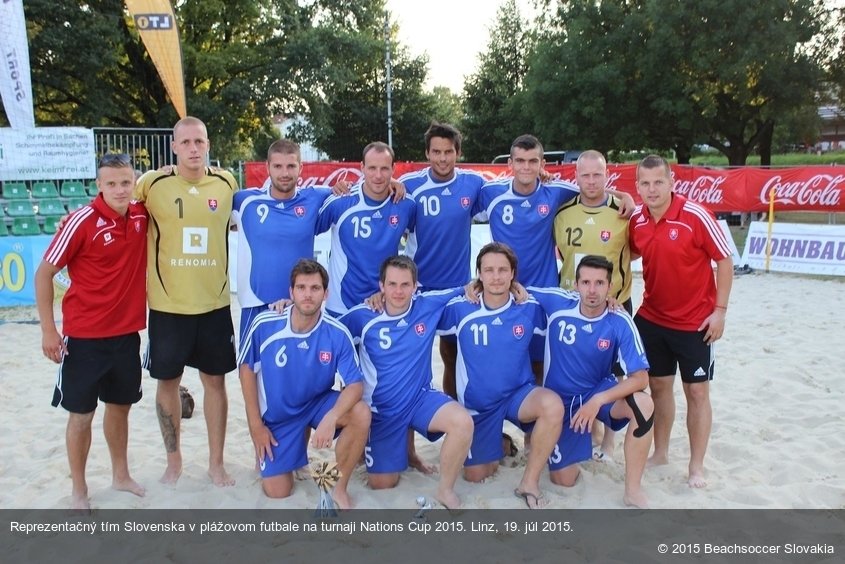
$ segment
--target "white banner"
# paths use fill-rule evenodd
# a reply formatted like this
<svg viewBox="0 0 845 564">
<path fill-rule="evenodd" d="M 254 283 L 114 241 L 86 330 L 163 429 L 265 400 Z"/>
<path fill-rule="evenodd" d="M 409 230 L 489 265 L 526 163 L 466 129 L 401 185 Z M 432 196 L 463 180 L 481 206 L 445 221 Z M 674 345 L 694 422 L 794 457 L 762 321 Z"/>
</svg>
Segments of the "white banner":
<svg viewBox="0 0 845 564">
<path fill-rule="evenodd" d="M 96 177 L 96 154 L 93 130 L 76 127 L 46 127 L 42 128 L 22 129 L 0 128 L 0 181 L 66 179 L 84 179 Z"/>
<path fill-rule="evenodd" d="M 12 128 L 30 128 L 35 127 L 28 45 L 22 0 L 0 0 L 0 53 L 2 60 L 0 75 L 0 91 L 5 111 Z"/>
<path fill-rule="evenodd" d="M 845 276 L 845 226 L 836 225 L 775 223 L 772 230 L 770 267 L 771 271 Z M 768 224 L 764 222 L 751 222 L 742 260 L 754 269 L 765 269 Z"/>
</svg>

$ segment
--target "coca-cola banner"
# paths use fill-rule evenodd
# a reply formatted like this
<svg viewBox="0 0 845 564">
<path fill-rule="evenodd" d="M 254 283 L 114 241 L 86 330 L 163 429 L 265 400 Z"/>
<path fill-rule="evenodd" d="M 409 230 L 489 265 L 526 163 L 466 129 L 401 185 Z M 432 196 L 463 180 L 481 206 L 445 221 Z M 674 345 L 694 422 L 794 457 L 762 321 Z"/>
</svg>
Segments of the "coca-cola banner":
<svg viewBox="0 0 845 564">
<path fill-rule="evenodd" d="M 768 231 L 768 224 L 764 222 L 751 222 L 741 262 L 757 269 L 764 269 L 766 265 L 767 246 L 769 248 L 770 260 L 769 268 L 773 271 L 845 276 L 845 226 L 808 224 L 774 223 L 769 246 Z"/>
<path fill-rule="evenodd" d="M 776 211 L 845 212 L 845 166 L 816 166 L 768 169 L 752 167 L 726 169 L 680 165 L 673 165 L 672 169 L 675 191 L 715 212 L 730 212 L 734 211 L 757 212 L 768 210 L 768 196 L 774 190 Z M 318 185 L 331 185 L 342 179 L 353 182 L 363 178 L 359 163 L 321 162 L 317 163 L 304 163 L 299 183 L 303 186 Z M 636 164 L 608 165 L 608 186 L 632 194 L 636 201 L 640 201 L 636 191 Z M 246 187 L 263 186 L 268 177 L 265 162 L 248 162 L 246 166 Z M 461 164 L 463 168 L 477 171 L 491 180 L 509 175 L 508 165 L 480 164 Z M 547 166 L 548 171 L 554 178 L 575 182 L 575 164 Z M 395 176 L 424 168 L 426 163 L 397 162 L 395 168 Z"/>
</svg>

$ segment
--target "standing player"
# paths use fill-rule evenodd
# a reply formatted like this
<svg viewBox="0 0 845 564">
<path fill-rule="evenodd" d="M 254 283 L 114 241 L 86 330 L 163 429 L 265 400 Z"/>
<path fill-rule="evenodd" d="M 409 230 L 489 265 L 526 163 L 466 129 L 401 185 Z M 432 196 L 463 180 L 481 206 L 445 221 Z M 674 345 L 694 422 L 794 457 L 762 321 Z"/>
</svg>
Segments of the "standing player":
<svg viewBox="0 0 845 564">
<path fill-rule="evenodd" d="M 370 406 L 373 415 L 368 443 L 365 449 L 365 460 L 370 488 L 382 489 L 395 487 L 403 470 L 408 466 L 408 428 L 414 429 L 433 441 L 446 434 L 440 453 L 440 479 L 435 498 L 448 508 L 457 508 L 461 503 L 454 486 L 472 440 L 473 422 L 467 411 L 451 398 L 431 387 L 431 350 L 438 322 L 447 301 L 463 292 L 463 288 L 415 294 L 417 285 L 416 266 L 407 256 L 393 256 L 384 261 L 379 272 L 380 288 L 384 296 L 385 309 L 382 313 L 371 311 L 365 304 L 352 308 L 339 320 L 349 328 L 359 349 L 364 377 L 364 399 Z"/>
<path fill-rule="evenodd" d="M 405 254 L 413 259 L 418 269 L 421 291 L 449 289 L 466 284 L 470 278 L 469 267 L 471 247 L 470 238 L 472 217 L 480 211 L 477 206 L 480 191 L 485 182 L 480 174 L 455 167 L 461 153 L 462 135 L 454 126 L 433 122 L 425 133 L 426 154 L 429 164 L 425 169 L 403 175 L 400 180 L 416 202 L 416 223 L 408 238 Z M 452 336 L 440 336 L 439 349 L 444 366 L 442 386 L 444 392 L 457 399 L 455 385 L 455 365 L 458 345 Z"/>
<path fill-rule="evenodd" d="M 575 274 L 578 297 L 558 289 L 529 288 L 532 294 L 545 310 L 548 322 L 547 341 L 548 365 L 543 385 L 561 395 L 566 412 L 561 435 L 549 459 L 550 477 L 553 483 L 569 487 L 574 485 L 580 473 L 578 463 L 591 457 L 591 427 L 597 419 L 611 429 L 618 431 L 634 419 L 637 425 L 629 425 L 624 445 L 625 461 L 625 492 L 623 498 L 625 504 L 644 508 L 649 505 L 640 485 L 652 438 L 653 404 L 650 397 L 643 392 L 648 383 L 648 365 L 644 349 L 631 319 L 627 313 L 607 309 L 607 298 L 612 278 L 613 264 L 603 257 L 588 254 L 579 263 Z M 617 381 L 610 370 L 617 359 L 627 373 L 625 380 Z"/>
<path fill-rule="evenodd" d="M 54 406 L 60 405 L 69 412 L 66 441 L 72 484 L 72 509 L 90 510 L 85 472 L 91 441 L 91 427 L 98 399 L 106 403 L 103 428 L 111 459 L 113 488 L 143 496 L 146 490 L 131 478 L 127 463 L 128 419 L 130 407 L 141 399 L 140 332 L 145 326 L 146 211 L 143 206 L 129 201 L 136 181 L 129 155 L 106 154 L 99 163 L 97 182 L 99 193 L 92 203 L 74 212 L 52 240 L 35 275 L 36 298 L 42 333 L 42 350 L 45 356 L 60 365 L 53 401 Z M 73 282 L 62 301 L 64 338 L 56 329 L 53 310 L 53 276 L 66 265 Z"/>
<path fill-rule="evenodd" d="M 267 305 L 289 296 L 287 281 L 293 267 L 299 259 L 313 257 L 316 226 L 320 208 L 331 192 L 328 188 L 312 187 L 297 190 L 296 185 L 302 169 L 300 147 L 295 143 L 284 138 L 272 143 L 268 150 L 267 163 L 270 184 L 267 188 L 241 191 L 235 194 L 232 215 L 233 223 L 238 226 L 238 299 L 242 308 L 239 335 L 243 337 L 253 318 L 267 309 Z"/>
<path fill-rule="evenodd" d="M 576 182 L 580 192 L 577 197 L 563 205 L 555 214 L 554 225 L 554 237 L 562 262 L 560 273 L 560 286 L 565 289 L 574 289 L 576 281 L 576 266 L 585 255 L 598 255 L 607 258 L 614 266 L 609 294 L 632 316 L 631 290 L 632 280 L 628 239 L 628 219 L 619 214 L 620 203 L 606 192 L 607 176 L 607 165 L 604 156 L 599 151 L 587 150 L 579 156 L 576 163 Z M 614 449 L 614 432 L 606 427 L 600 450 L 596 452 L 596 457 L 612 456 Z M 617 363 L 614 367 L 614 374 L 620 376 L 625 373 Z"/>
<path fill-rule="evenodd" d="M 476 262 L 482 293 L 478 304 L 469 302 L 465 297 L 453 298 L 446 307 L 439 326 L 442 331 L 456 335 L 458 340 L 457 385 L 459 401 L 473 415 L 474 431 L 472 444 L 465 464 L 464 475 L 468 481 L 479 482 L 494 474 L 503 455 L 501 432 L 505 418 L 526 431 L 533 430 L 532 442 L 523 476 L 515 492 L 533 510 L 548 504 L 540 491 L 539 476 L 560 435 L 564 411 L 563 405 L 555 393 L 535 385 L 529 358 L 530 336 L 535 333 L 542 335 L 546 326 L 544 312 L 534 299 L 516 305 L 510 292 L 517 269 L 517 258 L 511 249 L 502 243 L 489 243 L 480 250 Z"/>
<path fill-rule="evenodd" d="M 322 314 L 321 308 L 328 287 L 328 274 L 320 264 L 310 258 L 296 263 L 290 275 L 290 294 L 294 303 L 281 314 L 267 311 L 257 316 L 245 336 L 239 356 L 240 374 L 250 432 L 259 462 L 264 492 L 271 498 L 289 497 L 293 488 L 293 471 L 307 464 L 305 428 L 316 429 L 310 442 L 314 448 L 329 448 L 339 429 L 336 453 L 340 476 L 332 495 L 342 510 L 353 507 L 347 491 L 348 482 L 364 448 L 370 421 L 370 409 L 361 401 L 363 389 L 362 376 L 351 336 L 344 326 L 332 317 Z M 337 374 L 344 386 L 341 393 L 332 389 Z"/>
<path fill-rule="evenodd" d="M 209 452 L 209 477 L 216 486 L 229 486 L 235 483 L 225 470 L 223 458 L 228 406 L 224 375 L 235 368 L 234 334 L 231 317 L 228 277 L 228 234 L 233 198 L 238 186 L 229 172 L 206 169 L 206 162 L 210 145 L 204 123 L 195 117 L 185 117 L 174 126 L 172 149 L 177 157 L 177 168 L 169 172 L 151 171 L 139 178 L 134 198 L 145 203 L 151 219 L 148 231 L 148 262 L 149 344 L 145 365 L 158 382 L 156 405 L 159 423 L 167 454 L 167 467 L 161 479 L 162 483 L 175 483 L 183 471 L 180 438 L 181 410 L 179 386 L 185 366 L 197 367 L 204 390 L 204 412 L 208 434 Z"/>
<path fill-rule="evenodd" d="M 321 208 L 317 228 L 319 233 L 331 228 L 330 287 L 326 305 L 327 312 L 336 317 L 362 302 L 378 290 L 379 285 L 378 274 L 380 264 L 388 257 L 397 254 L 400 241 L 405 231 L 414 228 L 415 208 L 413 200 L 407 197 L 395 203 L 390 197 L 391 180 L 394 163 L 394 152 L 389 146 L 381 142 L 373 142 L 364 147 L 362 167 L 364 182 L 353 187 L 350 196 L 330 197 Z"/>
<path fill-rule="evenodd" d="M 662 157 L 651 155 L 640 161 L 637 170 L 637 189 L 644 202 L 631 218 L 629 228 L 632 255 L 643 257 L 644 297 L 635 319 L 646 349 L 651 367 L 649 383 L 655 403 L 655 450 L 649 462 L 654 465 L 668 464 L 669 441 L 675 414 L 673 386 L 675 374 L 679 367 L 687 404 L 687 425 L 690 443 L 690 455 L 688 481 L 690 487 L 705 487 L 704 460 L 712 423 L 709 384 L 714 372 L 714 343 L 722 336 L 733 276 L 731 251 L 722 231 L 709 211 L 673 192 L 670 166 Z M 715 281 L 711 260 L 717 262 Z"/>
</svg>

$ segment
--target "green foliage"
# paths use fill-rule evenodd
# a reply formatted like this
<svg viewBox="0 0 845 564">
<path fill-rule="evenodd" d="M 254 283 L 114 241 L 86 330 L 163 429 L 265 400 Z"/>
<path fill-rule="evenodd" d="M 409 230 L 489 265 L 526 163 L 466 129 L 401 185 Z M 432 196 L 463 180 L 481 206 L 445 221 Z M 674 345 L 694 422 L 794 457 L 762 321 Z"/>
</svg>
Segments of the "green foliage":
<svg viewBox="0 0 845 564">
<path fill-rule="evenodd" d="M 511 143 L 518 135 L 530 132 L 532 123 L 526 104 L 524 81 L 532 39 L 528 23 L 521 16 L 514 0 L 507 0 L 497 11 L 496 23 L 492 29 L 486 51 L 479 56 L 479 70 L 469 77 L 465 83 L 463 100 L 464 118 L 460 125 L 465 138 L 462 149 L 465 159 L 470 162 L 490 162 L 496 155 L 508 152 Z"/>
</svg>

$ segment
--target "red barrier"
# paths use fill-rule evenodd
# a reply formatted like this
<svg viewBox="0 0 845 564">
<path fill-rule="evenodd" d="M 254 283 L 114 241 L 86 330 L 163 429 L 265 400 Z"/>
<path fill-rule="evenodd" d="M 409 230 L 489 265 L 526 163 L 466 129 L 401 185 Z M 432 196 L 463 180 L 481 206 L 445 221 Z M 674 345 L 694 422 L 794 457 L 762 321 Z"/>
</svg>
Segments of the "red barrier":
<svg viewBox="0 0 845 564">
<path fill-rule="evenodd" d="M 771 189 L 776 190 L 775 208 L 779 211 L 845 212 L 845 168 L 838 166 L 819 166 L 766 169 L 754 167 L 727 169 L 679 165 L 673 165 L 674 191 L 716 212 L 744 211 L 760 212 L 768 210 L 768 195 Z M 316 163 L 304 163 L 299 186 L 332 185 L 342 178 L 354 183 L 363 177 L 358 163 L 320 162 Z M 636 164 L 615 165 L 608 165 L 609 186 L 630 193 L 639 201 L 635 186 Z M 265 162 L 247 162 L 245 166 L 247 187 L 263 186 L 268 177 Z M 508 165 L 480 164 L 460 164 L 461 167 L 477 171 L 490 180 L 508 176 Z M 548 171 L 556 178 L 575 182 L 575 164 L 547 166 Z M 395 167 L 395 177 L 425 167 L 426 163 L 398 162 Z"/>
</svg>

